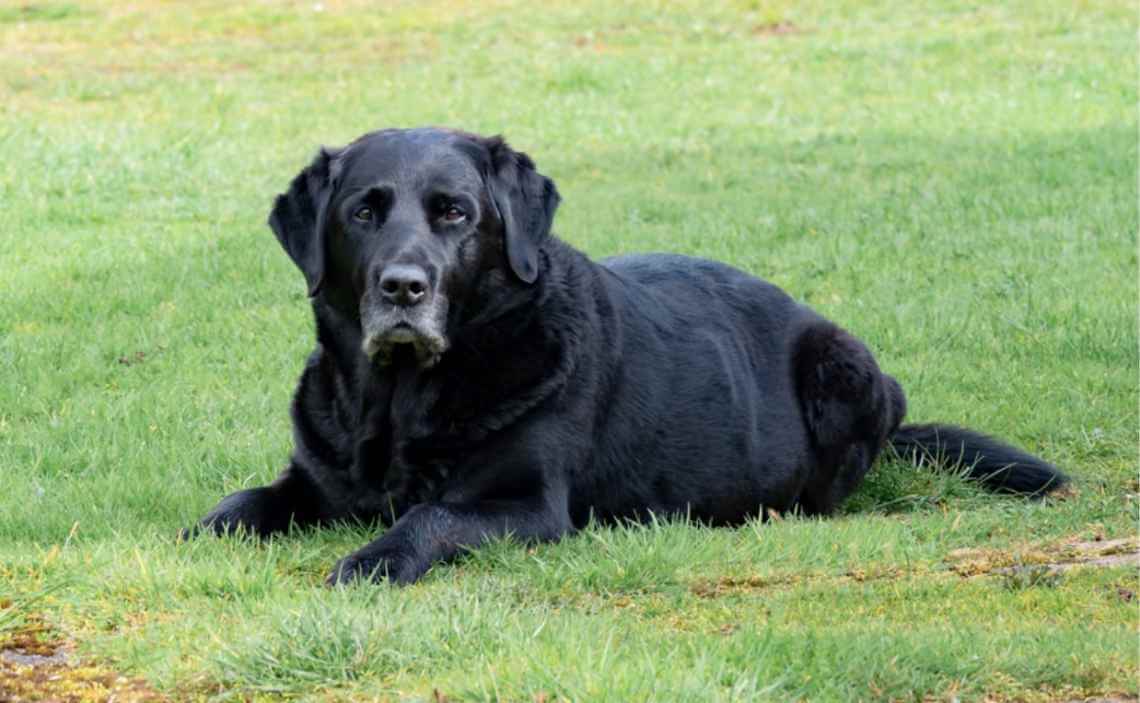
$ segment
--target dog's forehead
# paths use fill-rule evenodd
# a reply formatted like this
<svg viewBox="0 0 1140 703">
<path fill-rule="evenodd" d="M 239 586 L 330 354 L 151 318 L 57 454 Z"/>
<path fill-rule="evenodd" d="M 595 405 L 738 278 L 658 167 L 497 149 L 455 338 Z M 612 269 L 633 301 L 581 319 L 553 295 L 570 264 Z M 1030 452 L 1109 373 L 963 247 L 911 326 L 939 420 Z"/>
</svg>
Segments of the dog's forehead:
<svg viewBox="0 0 1140 703">
<path fill-rule="evenodd" d="M 461 149 L 463 136 L 440 130 L 394 130 L 370 134 L 351 144 L 342 155 L 340 167 L 340 180 L 345 187 L 364 187 L 379 183 L 410 187 L 420 187 L 443 180 L 458 186 L 474 186 L 481 182 L 479 171 L 469 154 L 470 150 Z"/>
</svg>

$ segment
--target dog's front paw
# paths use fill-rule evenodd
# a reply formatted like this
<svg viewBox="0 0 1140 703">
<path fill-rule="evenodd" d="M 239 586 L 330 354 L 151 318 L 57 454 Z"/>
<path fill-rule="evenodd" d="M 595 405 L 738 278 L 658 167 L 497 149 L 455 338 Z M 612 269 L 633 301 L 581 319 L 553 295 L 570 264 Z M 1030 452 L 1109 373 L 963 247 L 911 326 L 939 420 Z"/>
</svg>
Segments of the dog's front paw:
<svg viewBox="0 0 1140 703">
<path fill-rule="evenodd" d="M 274 512 L 275 507 L 268 489 L 264 487 L 244 490 L 230 495 L 225 498 L 194 526 L 180 530 L 179 539 L 184 542 L 202 534 L 227 535 L 225 534 L 242 534 L 259 537 L 265 537 L 282 529 L 282 524 L 287 526 L 289 517 Z"/>
<path fill-rule="evenodd" d="M 366 580 L 378 583 L 388 581 L 400 585 L 410 584 L 418 579 L 426 570 L 416 568 L 414 560 L 392 551 L 366 547 L 339 561 L 325 580 L 327 586 L 343 585 L 358 580 Z"/>
</svg>

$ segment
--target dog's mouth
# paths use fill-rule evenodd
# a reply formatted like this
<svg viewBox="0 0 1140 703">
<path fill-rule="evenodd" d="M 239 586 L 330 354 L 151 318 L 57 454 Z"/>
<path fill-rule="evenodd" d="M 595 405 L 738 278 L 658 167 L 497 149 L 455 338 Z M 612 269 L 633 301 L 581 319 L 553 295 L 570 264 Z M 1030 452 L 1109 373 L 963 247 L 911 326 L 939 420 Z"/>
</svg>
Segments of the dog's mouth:
<svg viewBox="0 0 1140 703">
<path fill-rule="evenodd" d="M 395 305 L 383 300 L 376 290 L 368 289 L 360 300 L 360 314 L 362 337 L 362 352 L 374 363 L 380 366 L 401 365 L 412 362 L 423 370 L 437 365 L 450 344 L 445 333 L 448 305 L 447 297 L 436 292 L 427 299 L 410 307 Z"/>
<path fill-rule="evenodd" d="M 419 368 L 430 368 L 438 363 L 448 345 L 446 336 L 405 319 L 388 322 L 380 321 L 370 325 L 365 320 L 362 352 L 380 366 L 390 366 L 409 350 Z"/>
</svg>

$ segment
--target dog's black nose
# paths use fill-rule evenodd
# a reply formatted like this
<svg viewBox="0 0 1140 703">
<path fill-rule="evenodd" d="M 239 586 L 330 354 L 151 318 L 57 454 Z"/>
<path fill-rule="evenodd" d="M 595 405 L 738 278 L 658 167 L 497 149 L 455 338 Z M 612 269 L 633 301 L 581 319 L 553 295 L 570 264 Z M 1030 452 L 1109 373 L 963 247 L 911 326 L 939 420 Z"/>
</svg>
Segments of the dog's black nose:
<svg viewBox="0 0 1140 703">
<path fill-rule="evenodd" d="M 426 271 L 419 266 L 403 264 L 393 264 L 384 268 L 381 274 L 379 283 L 384 300 L 397 306 L 410 307 L 416 305 L 426 297 L 429 289 L 429 281 Z"/>
</svg>

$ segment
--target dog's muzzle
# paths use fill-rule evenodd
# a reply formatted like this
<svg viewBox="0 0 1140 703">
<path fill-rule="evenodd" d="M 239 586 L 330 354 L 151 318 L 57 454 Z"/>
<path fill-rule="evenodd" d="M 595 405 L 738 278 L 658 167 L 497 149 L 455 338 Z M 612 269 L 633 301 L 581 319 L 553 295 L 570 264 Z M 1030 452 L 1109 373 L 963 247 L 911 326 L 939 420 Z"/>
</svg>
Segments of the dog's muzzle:
<svg viewBox="0 0 1140 703">
<path fill-rule="evenodd" d="M 370 331 L 366 326 L 362 348 L 366 356 L 382 366 L 387 366 L 393 362 L 396 350 L 401 346 L 409 346 L 414 353 L 417 364 L 422 368 L 429 368 L 438 363 L 448 346 L 446 337 L 434 332 L 420 329 L 403 322 L 391 327 L 382 326 L 378 329 Z"/>
<path fill-rule="evenodd" d="M 414 353 L 416 363 L 422 368 L 428 368 L 437 364 L 448 347 L 448 341 L 444 331 L 447 307 L 446 298 L 437 294 L 429 294 L 412 307 L 395 305 L 369 290 L 361 300 L 362 350 L 366 356 L 382 366 L 390 365 L 395 360 L 397 350 L 402 347 L 410 348 Z"/>
</svg>

